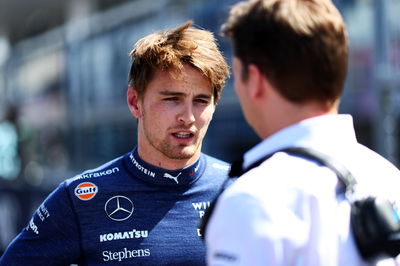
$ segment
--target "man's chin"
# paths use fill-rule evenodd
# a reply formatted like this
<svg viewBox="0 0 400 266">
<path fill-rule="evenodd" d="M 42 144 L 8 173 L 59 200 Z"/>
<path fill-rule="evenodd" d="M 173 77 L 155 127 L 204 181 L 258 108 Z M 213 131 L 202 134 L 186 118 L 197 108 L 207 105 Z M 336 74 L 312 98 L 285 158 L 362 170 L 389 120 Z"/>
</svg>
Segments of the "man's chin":
<svg viewBox="0 0 400 266">
<path fill-rule="evenodd" d="M 172 159 L 181 160 L 186 160 L 191 159 L 194 155 L 196 153 L 181 153 L 177 154 L 173 154 L 172 156 L 168 156 Z"/>
<path fill-rule="evenodd" d="M 171 159 L 182 160 L 187 160 L 193 158 L 196 154 L 196 150 L 191 148 L 187 148 L 187 147 L 179 151 L 175 151 L 168 154 Z"/>
</svg>

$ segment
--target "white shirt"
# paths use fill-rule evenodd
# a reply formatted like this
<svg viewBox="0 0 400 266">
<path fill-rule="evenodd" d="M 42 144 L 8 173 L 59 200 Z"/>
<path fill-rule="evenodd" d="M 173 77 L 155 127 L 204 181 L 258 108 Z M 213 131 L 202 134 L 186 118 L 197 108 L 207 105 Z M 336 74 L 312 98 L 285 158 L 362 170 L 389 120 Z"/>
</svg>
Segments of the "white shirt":
<svg viewBox="0 0 400 266">
<path fill-rule="evenodd" d="M 336 190 L 341 184 L 333 171 L 325 166 L 320 166 L 313 161 L 278 152 L 259 166 L 247 172 L 223 192 L 219 200 L 206 230 L 207 262 L 209 266 L 236 265 L 247 265 L 251 266 L 266 265 L 347 265 L 370 265 L 363 261 L 358 252 L 350 228 L 350 203 L 341 195 L 337 195 Z M 287 147 L 309 147 L 320 151 L 338 160 L 345 165 L 357 180 L 356 197 L 381 194 L 391 199 L 399 200 L 400 172 L 387 160 L 357 142 L 354 131 L 352 117 L 348 115 L 327 115 L 304 120 L 280 131 L 266 139 L 246 153 L 244 157 L 244 168 L 271 152 Z M 396 265 L 394 260 L 388 259 L 377 263 L 381 265 Z"/>
</svg>

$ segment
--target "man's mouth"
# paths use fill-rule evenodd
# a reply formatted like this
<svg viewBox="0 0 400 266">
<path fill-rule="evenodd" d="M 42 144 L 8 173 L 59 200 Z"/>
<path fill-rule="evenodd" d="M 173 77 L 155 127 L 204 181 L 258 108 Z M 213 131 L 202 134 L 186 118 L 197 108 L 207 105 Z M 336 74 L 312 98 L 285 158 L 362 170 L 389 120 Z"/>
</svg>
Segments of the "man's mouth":
<svg viewBox="0 0 400 266">
<path fill-rule="evenodd" d="M 190 132 L 178 132 L 171 134 L 176 137 L 181 139 L 185 139 L 190 138 L 194 136 L 194 134 Z"/>
</svg>

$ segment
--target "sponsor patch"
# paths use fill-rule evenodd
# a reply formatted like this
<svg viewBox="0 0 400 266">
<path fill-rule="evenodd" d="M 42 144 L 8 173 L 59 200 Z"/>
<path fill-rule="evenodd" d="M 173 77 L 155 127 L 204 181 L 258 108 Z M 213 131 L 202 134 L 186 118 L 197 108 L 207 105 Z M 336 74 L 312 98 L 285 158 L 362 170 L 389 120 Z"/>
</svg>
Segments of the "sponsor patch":
<svg viewBox="0 0 400 266">
<path fill-rule="evenodd" d="M 156 175 L 156 173 L 146 168 L 141 165 L 140 164 L 135 158 L 132 153 L 131 155 L 130 153 L 130 158 L 134 166 L 136 166 L 137 169 L 143 173 L 154 178 Z"/>
<path fill-rule="evenodd" d="M 32 218 L 29 223 L 28 228 L 27 226 L 27 230 L 29 230 L 29 228 L 37 235 L 39 235 L 39 231 L 37 225 L 34 223 L 33 218 Z"/>
<path fill-rule="evenodd" d="M 107 216 L 111 219 L 115 221 L 123 221 L 129 218 L 132 214 L 134 210 L 134 206 L 132 201 L 128 198 L 124 196 L 120 195 L 116 196 L 114 196 L 109 199 L 108 200 L 105 204 L 105 211 Z"/>
<path fill-rule="evenodd" d="M 120 262 L 124 260 L 129 259 L 140 257 L 147 257 L 151 256 L 151 252 L 150 249 L 129 249 L 125 247 L 123 250 L 117 251 L 104 251 L 102 252 L 103 256 L 103 260 L 104 262 L 113 261 L 118 261 Z"/>
<path fill-rule="evenodd" d="M 175 181 L 178 185 L 179 184 L 178 179 L 178 178 L 181 174 L 181 172 L 176 176 L 172 176 L 172 175 L 168 173 L 164 173 L 164 177 Z"/>
<path fill-rule="evenodd" d="M 134 229 L 130 231 L 118 232 L 102 234 L 99 236 L 100 242 L 110 241 L 119 240 L 130 239 L 147 238 L 148 236 L 148 231 L 146 230 L 138 230 Z"/>
<path fill-rule="evenodd" d="M 219 169 L 225 170 L 229 170 L 230 168 L 230 166 L 228 165 L 224 165 L 216 163 L 214 163 L 213 162 L 212 167 Z"/>
<path fill-rule="evenodd" d="M 97 193 L 98 191 L 98 187 L 94 184 L 90 182 L 82 182 L 84 183 L 80 183 L 75 189 L 74 192 L 77 197 L 81 200 L 87 201 L 92 199 Z"/>
<path fill-rule="evenodd" d="M 74 182 L 76 180 L 82 179 L 86 179 L 98 177 L 104 176 L 111 175 L 120 171 L 118 167 L 113 167 L 115 168 L 104 170 L 105 171 L 91 172 L 86 172 L 79 175 L 74 178 Z"/>
</svg>

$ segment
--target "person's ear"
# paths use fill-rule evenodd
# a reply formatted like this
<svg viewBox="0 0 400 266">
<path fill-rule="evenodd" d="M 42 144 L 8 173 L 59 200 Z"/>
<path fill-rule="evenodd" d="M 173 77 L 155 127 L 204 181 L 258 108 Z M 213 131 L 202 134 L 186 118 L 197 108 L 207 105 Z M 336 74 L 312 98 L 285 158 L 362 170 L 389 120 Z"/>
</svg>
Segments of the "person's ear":
<svg viewBox="0 0 400 266">
<path fill-rule="evenodd" d="M 136 89 L 135 90 L 132 86 L 128 86 L 127 93 L 127 103 L 131 113 L 135 118 L 140 118 L 141 116 L 141 112 L 139 95 Z"/>
<path fill-rule="evenodd" d="M 256 99 L 262 97 L 265 93 L 263 85 L 263 76 L 260 70 L 256 65 L 252 64 L 251 63 L 248 67 L 248 82 L 247 82 L 249 90 L 250 96 L 252 99 Z"/>
</svg>

